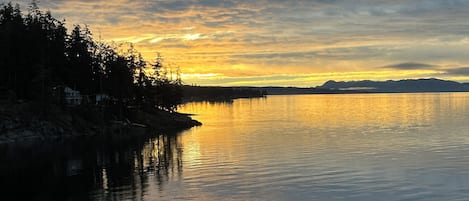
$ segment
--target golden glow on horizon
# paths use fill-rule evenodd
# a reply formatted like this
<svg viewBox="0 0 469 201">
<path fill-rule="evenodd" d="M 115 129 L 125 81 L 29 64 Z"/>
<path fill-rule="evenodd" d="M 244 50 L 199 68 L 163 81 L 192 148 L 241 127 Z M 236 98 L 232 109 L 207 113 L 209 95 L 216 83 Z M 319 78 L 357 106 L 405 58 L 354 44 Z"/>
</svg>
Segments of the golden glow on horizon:
<svg viewBox="0 0 469 201">
<path fill-rule="evenodd" d="M 200 74 L 195 73 L 193 74 L 181 74 L 181 76 L 183 79 L 198 78 L 212 78 L 221 77 L 218 74 L 214 73 Z"/>
<path fill-rule="evenodd" d="M 399 79 L 428 78 L 438 72 L 432 71 L 403 71 L 396 75 L 394 71 L 368 71 L 366 72 L 347 72 L 325 73 L 311 73 L 298 75 L 296 74 L 276 74 L 265 76 L 261 76 L 245 77 L 241 76 L 235 77 L 231 77 L 218 74 L 209 73 L 205 74 L 183 74 L 184 81 L 186 84 L 207 83 L 207 85 L 216 85 L 220 79 L 225 81 L 232 80 L 232 81 L 223 86 L 270 86 L 264 83 L 272 82 L 279 86 L 295 86 L 308 87 L 322 85 L 325 81 L 330 80 L 380 80 L 382 81 L 392 79 L 396 80 Z"/>
</svg>

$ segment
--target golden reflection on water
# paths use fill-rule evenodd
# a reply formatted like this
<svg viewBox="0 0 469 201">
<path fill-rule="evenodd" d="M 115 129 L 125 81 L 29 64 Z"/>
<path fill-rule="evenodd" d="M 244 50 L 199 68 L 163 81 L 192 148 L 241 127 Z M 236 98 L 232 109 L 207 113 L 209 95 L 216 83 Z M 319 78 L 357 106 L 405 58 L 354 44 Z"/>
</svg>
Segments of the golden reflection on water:
<svg viewBox="0 0 469 201">
<path fill-rule="evenodd" d="M 204 124 L 209 126 L 222 122 L 224 124 L 216 126 L 236 127 L 236 129 L 245 128 L 254 121 L 259 122 L 271 120 L 286 121 L 294 121 L 298 123 L 329 127 L 337 126 L 390 125 L 403 125 L 428 124 L 438 120 L 443 116 L 451 116 L 451 111 L 462 110 L 468 110 L 468 93 L 441 93 L 435 94 L 431 93 L 423 94 L 363 94 L 341 95 L 308 95 L 286 96 L 270 96 L 265 99 L 243 99 L 234 101 L 234 103 L 211 103 L 201 102 L 185 104 L 179 111 L 196 114 L 195 118 L 204 122 Z"/>
<path fill-rule="evenodd" d="M 256 99 L 240 99 L 230 103 L 209 103 L 205 102 L 189 103 L 183 106 L 179 111 L 195 114 L 194 118 L 202 122 L 204 126 L 187 131 L 182 138 L 182 142 L 186 147 L 184 157 L 200 161 L 200 157 L 205 155 L 209 157 L 220 155 L 230 157 L 236 152 L 236 160 L 243 160 L 242 157 L 249 155 L 250 146 L 255 142 L 256 146 L 264 146 L 277 147 L 281 150 L 289 151 L 283 147 L 320 146 L 337 147 L 346 146 L 350 149 L 354 148 L 359 149 L 371 148 L 394 149 L 398 146 L 407 146 L 410 142 L 417 143 L 426 143 L 421 138 L 418 142 L 414 135 L 432 132 L 444 132 L 445 126 L 458 125 L 464 125 L 464 111 L 469 111 L 469 93 L 423 93 L 421 94 L 375 94 L 319 95 L 271 96 L 266 98 Z M 395 134 L 408 135 L 403 138 L 393 138 Z M 409 142 L 395 142 L 396 140 L 408 140 Z M 434 124 L 439 124 L 439 128 L 432 128 Z M 394 142 L 393 147 L 389 147 L 389 142 Z M 285 134 L 292 137 L 286 139 Z"/>
</svg>

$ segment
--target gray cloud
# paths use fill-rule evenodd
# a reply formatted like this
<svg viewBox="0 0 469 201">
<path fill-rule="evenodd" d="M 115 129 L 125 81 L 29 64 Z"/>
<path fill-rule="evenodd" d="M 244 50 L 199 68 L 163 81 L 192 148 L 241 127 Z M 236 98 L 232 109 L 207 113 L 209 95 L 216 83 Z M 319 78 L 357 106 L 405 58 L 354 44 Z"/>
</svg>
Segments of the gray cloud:
<svg viewBox="0 0 469 201">
<path fill-rule="evenodd" d="M 445 70 L 445 73 L 449 75 L 456 76 L 469 76 L 469 67 L 461 67 L 457 68 L 454 68 Z"/>
<path fill-rule="evenodd" d="M 393 69 L 404 70 L 414 70 L 429 69 L 433 69 L 437 68 L 437 66 L 429 64 L 412 62 L 408 62 L 404 63 L 401 63 L 389 65 L 382 67 L 383 68 Z"/>
<path fill-rule="evenodd" d="M 184 20 L 203 20 L 206 27 L 223 27 L 227 24 L 236 23 L 268 32 L 275 33 L 281 31 L 291 30 L 290 37 L 301 37 L 308 33 L 318 36 L 338 37 L 343 40 L 350 36 L 366 35 L 370 36 L 397 35 L 403 38 L 413 38 L 417 35 L 422 38 L 431 37 L 436 37 L 449 34 L 454 35 L 469 35 L 469 22 L 463 19 L 469 19 L 469 0 L 426 0 L 416 1 L 398 0 L 394 1 L 374 0 L 302 0 L 292 1 L 270 0 L 251 1 L 245 0 L 161 0 L 151 1 L 137 0 L 120 2 L 119 6 L 129 6 L 115 11 L 114 15 L 139 15 L 143 18 L 152 15 L 164 15 L 170 13 L 179 13 L 192 11 L 197 11 L 194 16 L 178 15 L 174 14 L 169 17 L 161 17 L 155 20 L 177 23 Z M 42 0 L 41 5 L 61 9 L 61 5 L 67 5 L 67 0 Z M 91 4 L 95 7 L 90 13 L 99 11 L 102 6 L 109 5 L 113 2 L 82 0 L 77 2 Z M 116 18 L 106 17 L 110 24 L 115 24 Z M 213 20 L 224 16 L 226 20 Z M 18 2 L 30 2 L 30 0 L 22 0 Z M 125 12 L 137 8 L 134 12 Z M 209 10 L 217 10 L 213 12 L 204 12 Z M 107 15 L 112 13 L 103 13 Z"/>
<path fill-rule="evenodd" d="M 381 51 L 386 51 L 386 49 L 371 47 L 373 46 L 360 46 L 356 47 L 332 48 L 310 51 L 290 51 L 268 52 L 249 53 L 237 54 L 231 55 L 236 58 L 253 59 L 270 59 L 272 63 L 279 62 L 279 58 L 281 60 L 289 59 L 288 62 L 293 62 L 294 60 L 307 59 L 330 59 L 338 61 L 341 60 L 346 60 L 365 59 L 377 58 L 384 53 Z"/>
</svg>

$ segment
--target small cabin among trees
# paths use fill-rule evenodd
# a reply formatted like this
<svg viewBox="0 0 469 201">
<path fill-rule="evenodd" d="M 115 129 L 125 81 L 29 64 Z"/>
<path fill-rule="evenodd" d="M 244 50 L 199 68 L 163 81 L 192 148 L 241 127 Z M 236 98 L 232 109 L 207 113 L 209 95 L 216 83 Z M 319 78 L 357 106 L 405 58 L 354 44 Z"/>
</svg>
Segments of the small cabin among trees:
<svg viewBox="0 0 469 201">
<path fill-rule="evenodd" d="M 63 93 L 64 91 L 64 97 L 65 103 L 69 106 L 76 106 L 81 104 L 83 99 L 83 98 L 80 92 L 72 89 L 69 87 L 64 87 Z"/>
</svg>

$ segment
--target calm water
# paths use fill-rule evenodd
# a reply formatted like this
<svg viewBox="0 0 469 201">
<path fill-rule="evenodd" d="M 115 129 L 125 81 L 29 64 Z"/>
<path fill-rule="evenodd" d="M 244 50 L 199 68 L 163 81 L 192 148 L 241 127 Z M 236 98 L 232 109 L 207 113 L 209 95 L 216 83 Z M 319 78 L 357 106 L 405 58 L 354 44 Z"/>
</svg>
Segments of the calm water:
<svg viewBox="0 0 469 201">
<path fill-rule="evenodd" d="M 436 94 L 389 94 L 272 96 L 262 99 L 247 99 L 237 100 L 232 103 L 190 103 L 181 108 L 181 112 L 198 114 L 194 117 L 205 125 L 184 132 L 167 135 L 157 133 L 135 134 L 136 138 L 115 137 L 111 136 L 62 142 L 46 142 L 20 146 L 12 145 L 0 147 L 1 196 L 14 196 L 18 199 L 40 200 L 272 200 L 466 200 L 469 196 L 469 93 L 440 93 Z"/>
</svg>

